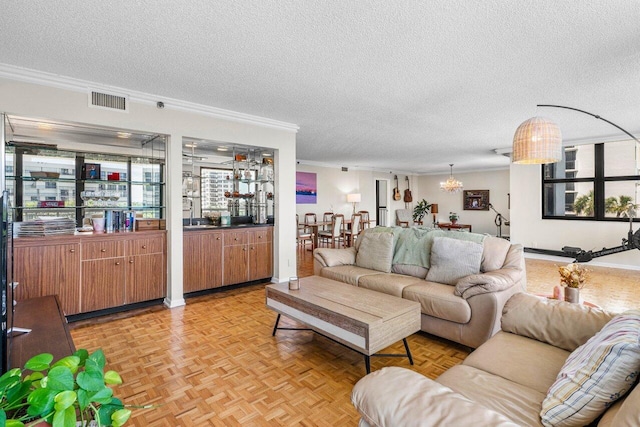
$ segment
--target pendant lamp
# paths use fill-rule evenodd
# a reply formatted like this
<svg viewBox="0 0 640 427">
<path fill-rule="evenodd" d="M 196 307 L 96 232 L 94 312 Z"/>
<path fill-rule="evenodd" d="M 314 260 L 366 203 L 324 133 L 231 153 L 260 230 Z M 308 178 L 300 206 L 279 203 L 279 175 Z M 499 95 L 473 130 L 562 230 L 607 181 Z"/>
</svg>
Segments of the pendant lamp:
<svg viewBox="0 0 640 427">
<path fill-rule="evenodd" d="M 555 122 L 543 117 L 533 117 L 520 124 L 515 133 L 513 140 L 513 155 L 512 159 L 513 163 L 522 164 L 546 164 L 559 162 L 562 158 L 562 138 L 560 129 Z"/>
</svg>

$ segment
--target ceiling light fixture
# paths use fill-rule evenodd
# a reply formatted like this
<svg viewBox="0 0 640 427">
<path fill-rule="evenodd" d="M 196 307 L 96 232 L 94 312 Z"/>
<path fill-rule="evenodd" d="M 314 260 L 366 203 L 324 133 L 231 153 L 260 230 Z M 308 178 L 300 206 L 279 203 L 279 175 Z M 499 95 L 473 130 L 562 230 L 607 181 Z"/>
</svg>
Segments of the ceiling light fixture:
<svg viewBox="0 0 640 427">
<path fill-rule="evenodd" d="M 453 177 L 452 172 L 453 164 L 450 164 L 450 170 L 451 168 L 450 176 L 446 182 L 441 182 L 440 187 L 441 191 L 445 191 L 451 193 L 455 193 L 459 192 L 463 190 L 463 183 L 457 180 Z"/>
<path fill-rule="evenodd" d="M 512 162 L 520 164 L 546 164 L 559 162 L 562 158 L 563 153 L 561 132 L 557 125 L 551 120 L 541 117 L 534 117 L 522 123 L 516 130 L 513 141 L 513 149 Z M 538 104 L 537 107 L 547 107 L 567 109 L 583 113 L 604 121 L 614 126 L 638 142 L 640 141 L 627 131 L 615 124 L 597 115 L 576 108 L 557 105 L 542 104 Z"/>
</svg>

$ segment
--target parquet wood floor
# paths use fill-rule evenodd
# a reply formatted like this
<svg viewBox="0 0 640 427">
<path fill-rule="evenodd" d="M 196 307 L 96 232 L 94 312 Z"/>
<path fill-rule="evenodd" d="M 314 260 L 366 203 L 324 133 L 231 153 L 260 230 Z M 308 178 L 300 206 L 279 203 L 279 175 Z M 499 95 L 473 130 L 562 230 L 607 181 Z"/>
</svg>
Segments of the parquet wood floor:
<svg viewBox="0 0 640 427">
<path fill-rule="evenodd" d="M 71 324 L 71 332 L 77 348 L 103 348 L 108 360 L 108 368 L 121 372 L 125 384 L 116 387 L 116 395 L 129 404 L 155 403 L 162 406 L 151 409 L 135 410 L 129 425 L 155 427 L 228 426 L 356 426 L 359 418 L 349 399 L 352 387 L 366 373 L 362 356 L 311 332 L 279 331 L 276 337 L 270 336 L 276 314 L 265 307 L 264 284 L 188 299 L 187 306 L 170 310 L 158 307 Z M 605 308 L 640 307 L 640 297 L 635 285 L 640 282 L 640 273 L 608 269 L 592 273 L 593 286 L 584 289 L 584 296 Z M 433 379 L 450 367 L 461 362 L 470 352 L 468 348 L 419 332 L 408 338 L 415 362 L 413 369 Z M 527 261 L 530 291 L 547 293 L 557 281 L 556 265 L 543 261 Z M 372 358 L 372 371 L 390 365 L 410 367 L 406 358 Z M 299 277 L 312 275 L 312 256 L 310 251 L 299 251 Z M 403 352 L 401 341 L 384 352 Z M 302 326 L 283 317 L 288 326 Z"/>
</svg>

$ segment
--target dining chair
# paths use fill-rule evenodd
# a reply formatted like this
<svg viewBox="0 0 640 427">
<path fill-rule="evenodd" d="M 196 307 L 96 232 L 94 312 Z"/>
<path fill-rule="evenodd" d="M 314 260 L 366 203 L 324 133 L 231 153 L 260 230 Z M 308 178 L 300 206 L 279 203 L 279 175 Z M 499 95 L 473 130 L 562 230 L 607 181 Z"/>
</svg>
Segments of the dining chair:
<svg viewBox="0 0 640 427">
<path fill-rule="evenodd" d="M 328 245 L 331 241 L 331 247 L 335 249 L 337 241 L 338 245 L 342 242 L 344 247 L 345 231 L 345 223 L 343 214 L 333 214 L 331 221 L 331 229 L 326 231 L 320 231 L 318 235 L 322 242 L 326 243 Z"/>
<path fill-rule="evenodd" d="M 296 239 L 298 248 L 306 248 L 306 241 L 312 243 L 312 234 L 305 231 L 305 226 L 299 222 L 299 216 L 300 215 L 296 214 Z"/>
<path fill-rule="evenodd" d="M 349 247 L 353 245 L 355 241 L 363 229 L 362 215 L 358 213 L 351 215 L 351 228 L 344 231 L 345 239 L 345 246 Z"/>
<path fill-rule="evenodd" d="M 304 222 L 305 225 L 311 224 L 315 224 L 317 222 L 317 218 L 315 213 L 305 213 Z M 311 233 L 311 229 L 309 227 L 305 227 L 305 232 L 307 232 Z"/>
<path fill-rule="evenodd" d="M 357 213 L 361 215 L 362 219 L 362 229 L 369 228 L 370 226 L 370 219 L 369 212 L 365 210 L 361 210 L 357 212 Z"/>
<path fill-rule="evenodd" d="M 333 215 L 333 212 L 324 212 L 323 217 L 323 222 L 326 223 L 330 222 Z M 330 228 L 330 224 L 326 224 L 322 226 L 322 230 L 329 230 Z"/>
</svg>

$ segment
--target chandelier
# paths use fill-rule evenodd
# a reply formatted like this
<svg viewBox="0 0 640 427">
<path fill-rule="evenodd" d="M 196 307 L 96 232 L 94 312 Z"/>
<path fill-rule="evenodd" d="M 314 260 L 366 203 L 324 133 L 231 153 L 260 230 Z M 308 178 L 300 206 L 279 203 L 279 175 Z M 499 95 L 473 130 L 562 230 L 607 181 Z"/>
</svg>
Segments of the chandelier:
<svg viewBox="0 0 640 427">
<path fill-rule="evenodd" d="M 455 193 L 459 192 L 463 190 L 463 183 L 457 180 L 453 177 L 452 172 L 453 164 L 450 164 L 451 171 L 450 176 L 445 182 L 440 182 L 440 189 L 447 192 L 451 193 Z"/>
</svg>

